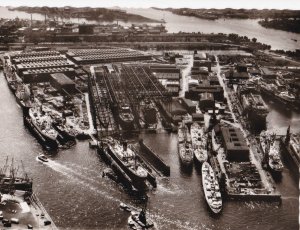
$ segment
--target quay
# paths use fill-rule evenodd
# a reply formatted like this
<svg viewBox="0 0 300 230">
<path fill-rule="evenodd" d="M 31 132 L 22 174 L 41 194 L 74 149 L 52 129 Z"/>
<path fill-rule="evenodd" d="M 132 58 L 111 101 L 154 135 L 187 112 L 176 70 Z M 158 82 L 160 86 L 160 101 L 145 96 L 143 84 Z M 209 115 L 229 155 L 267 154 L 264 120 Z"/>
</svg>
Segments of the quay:
<svg viewBox="0 0 300 230">
<path fill-rule="evenodd" d="M 162 172 L 165 176 L 170 176 L 170 166 L 165 163 L 158 154 L 154 151 L 141 139 L 139 142 L 141 148 L 141 152 L 142 151 L 146 153 L 145 156 L 157 170 Z"/>
</svg>

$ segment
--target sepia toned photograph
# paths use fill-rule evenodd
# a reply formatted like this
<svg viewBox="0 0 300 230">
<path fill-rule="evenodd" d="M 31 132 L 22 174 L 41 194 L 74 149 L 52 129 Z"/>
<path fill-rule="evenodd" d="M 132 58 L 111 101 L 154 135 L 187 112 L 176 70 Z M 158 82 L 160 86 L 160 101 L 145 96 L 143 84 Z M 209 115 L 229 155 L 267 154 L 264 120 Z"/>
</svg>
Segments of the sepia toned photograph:
<svg viewBox="0 0 300 230">
<path fill-rule="evenodd" d="M 249 1 L 233 0 L 52 0 L 0 0 L 0 229 L 109 230 L 299 230 L 300 100 L 300 0 L 253 0 Z"/>
</svg>

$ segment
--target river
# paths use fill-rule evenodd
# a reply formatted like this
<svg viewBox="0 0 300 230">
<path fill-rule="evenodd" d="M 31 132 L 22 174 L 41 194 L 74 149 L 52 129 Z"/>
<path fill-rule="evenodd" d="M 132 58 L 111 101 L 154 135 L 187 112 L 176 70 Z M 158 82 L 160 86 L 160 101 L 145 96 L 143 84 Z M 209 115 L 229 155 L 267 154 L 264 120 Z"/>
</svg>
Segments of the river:
<svg viewBox="0 0 300 230">
<path fill-rule="evenodd" d="M 215 21 L 196 18 L 195 17 L 179 16 L 167 11 L 163 11 L 150 8 L 149 9 L 137 8 L 124 8 L 129 13 L 138 14 L 150 18 L 158 20 L 164 19 L 166 23 L 167 32 L 176 33 L 180 31 L 185 32 L 217 33 L 235 33 L 240 35 L 249 37 L 251 39 L 255 37 L 260 42 L 271 45 L 272 49 L 294 50 L 300 48 L 300 34 L 265 28 L 258 24 L 258 20 L 251 19 L 243 20 L 237 19 L 215 20 Z M 2 18 L 9 18 L 11 19 L 17 17 L 24 19 L 30 19 L 30 14 L 24 12 L 10 11 L 4 7 L 0 7 L 0 14 Z M 109 22 L 104 22 L 88 21 L 84 19 L 71 18 L 64 21 L 69 20 L 75 23 L 79 22 L 82 23 L 106 24 Z M 44 15 L 37 14 L 33 14 L 33 19 L 38 20 L 44 20 Z M 135 22 L 130 21 L 126 22 L 119 21 L 118 23 L 125 26 L 128 26 Z M 297 39 L 297 42 L 293 41 Z"/>
</svg>

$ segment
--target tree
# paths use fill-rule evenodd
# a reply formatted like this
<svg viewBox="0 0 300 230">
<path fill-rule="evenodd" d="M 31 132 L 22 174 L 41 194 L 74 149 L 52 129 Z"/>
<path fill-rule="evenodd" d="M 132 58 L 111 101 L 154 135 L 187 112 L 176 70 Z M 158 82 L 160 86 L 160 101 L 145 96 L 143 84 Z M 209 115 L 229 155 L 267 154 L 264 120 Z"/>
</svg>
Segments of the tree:
<svg viewBox="0 0 300 230">
<path fill-rule="evenodd" d="M 257 41 L 257 39 L 256 38 L 252 38 L 252 42 L 256 43 Z"/>
</svg>

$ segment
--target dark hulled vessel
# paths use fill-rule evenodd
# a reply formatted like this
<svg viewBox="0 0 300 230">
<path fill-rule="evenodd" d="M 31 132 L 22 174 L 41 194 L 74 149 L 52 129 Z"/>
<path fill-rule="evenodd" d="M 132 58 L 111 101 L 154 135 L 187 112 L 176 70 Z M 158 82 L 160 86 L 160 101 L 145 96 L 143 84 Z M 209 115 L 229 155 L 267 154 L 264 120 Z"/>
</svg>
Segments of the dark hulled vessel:
<svg viewBox="0 0 300 230">
<path fill-rule="evenodd" d="M 260 131 L 265 129 L 266 125 L 266 118 L 268 114 L 268 108 L 261 96 L 257 91 L 255 85 L 249 82 L 248 82 L 244 85 L 239 85 L 237 90 L 239 99 L 243 110 L 243 114 L 247 115 L 252 127 L 255 129 Z"/>
<path fill-rule="evenodd" d="M 136 189 L 141 192 L 147 190 L 146 180 L 148 176 L 148 172 L 142 165 L 139 159 L 136 155 L 131 146 L 125 142 L 121 144 L 118 140 L 114 139 L 110 139 L 107 144 L 107 146 L 102 149 L 103 153 L 109 160 L 114 168 L 118 170 L 123 174 L 125 178 L 127 178 L 134 187 Z M 112 164 L 116 164 L 115 166 Z"/>
<path fill-rule="evenodd" d="M 47 149 L 51 150 L 55 150 L 58 148 L 57 137 L 58 133 L 53 129 L 51 124 L 51 120 L 49 116 L 45 114 L 38 108 L 23 108 L 23 113 L 24 123 L 29 130 L 33 133 L 41 144 Z"/>
</svg>

